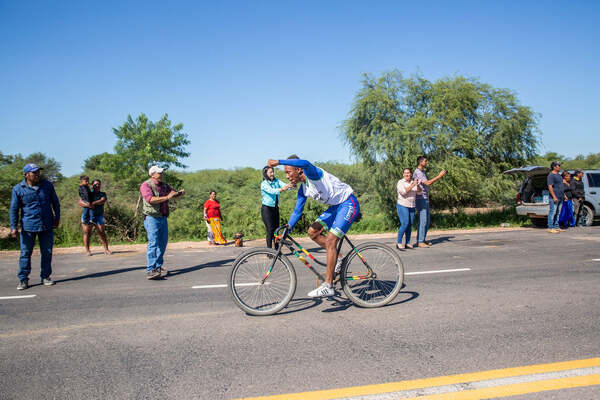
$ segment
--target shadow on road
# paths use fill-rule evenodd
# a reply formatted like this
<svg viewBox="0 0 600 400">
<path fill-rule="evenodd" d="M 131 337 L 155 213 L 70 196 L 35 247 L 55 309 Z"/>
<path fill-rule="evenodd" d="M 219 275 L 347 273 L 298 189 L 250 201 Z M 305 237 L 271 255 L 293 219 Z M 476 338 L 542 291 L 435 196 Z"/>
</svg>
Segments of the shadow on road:
<svg viewBox="0 0 600 400">
<path fill-rule="evenodd" d="M 327 313 L 334 312 L 342 311 L 354 305 L 353 302 L 345 298 L 339 296 L 335 296 L 330 299 L 332 299 L 331 304 L 332 308 L 329 308 L 322 311 Z M 412 291 L 400 291 L 395 300 L 383 307 L 387 307 L 397 305 L 411 301 L 419 297 L 419 293 Z M 404 283 L 402 287 L 403 289 L 407 286 Z"/>
<path fill-rule="evenodd" d="M 138 267 L 134 267 L 124 268 L 88 274 L 65 279 L 55 280 L 56 283 L 75 281 L 86 279 L 98 278 L 139 270 L 146 270 L 147 266 L 140 266 Z M 232 262 L 235 259 L 225 259 L 215 262 L 211 262 L 181 269 L 169 270 L 169 276 L 175 276 L 206 268 L 214 267 L 218 267 Z"/>
<path fill-rule="evenodd" d="M 227 259 L 201 264 L 195 266 L 174 270 L 170 268 L 168 276 L 174 276 L 191 272 L 206 268 L 219 267 L 233 262 L 236 258 Z"/>
<path fill-rule="evenodd" d="M 275 315 L 280 315 L 292 313 L 307 310 L 316 306 L 322 303 L 322 299 L 316 298 L 302 298 L 298 299 L 294 299 L 288 304 L 284 310 Z"/>
<path fill-rule="evenodd" d="M 112 255 L 119 255 L 135 253 L 139 253 L 139 251 L 133 250 L 115 250 L 111 251 Z M 103 255 L 105 254 L 101 251 L 99 252 L 91 253 L 94 255 Z"/>
<path fill-rule="evenodd" d="M 83 275 L 65 279 L 55 280 L 56 283 L 72 281 L 76 281 L 84 279 L 98 278 L 112 275 L 124 273 L 137 270 L 145 270 L 147 266 L 142 266 L 138 267 L 132 267 L 100 272 Z"/>
<path fill-rule="evenodd" d="M 430 240 L 431 244 L 438 244 L 446 242 L 448 242 L 452 241 L 450 240 L 455 238 L 455 236 L 444 236 L 440 237 L 433 239 Z"/>
</svg>

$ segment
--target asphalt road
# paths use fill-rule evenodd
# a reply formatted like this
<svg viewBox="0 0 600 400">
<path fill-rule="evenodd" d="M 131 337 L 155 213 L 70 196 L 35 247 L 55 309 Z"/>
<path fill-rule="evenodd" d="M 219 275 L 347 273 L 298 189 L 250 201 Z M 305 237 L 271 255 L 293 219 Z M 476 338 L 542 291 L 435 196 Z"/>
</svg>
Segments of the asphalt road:
<svg viewBox="0 0 600 400">
<path fill-rule="evenodd" d="M 293 261 L 298 275 L 298 289 L 290 306 L 275 317 L 254 317 L 244 314 L 232 302 L 227 287 L 191 288 L 225 283 L 233 259 L 245 249 L 226 247 L 167 251 L 167 267 L 172 274 L 162 281 L 145 280 L 145 253 L 122 251 L 113 255 L 58 254 L 53 259 L 55 287 L 44 287 L 39 284 L 39 257 L 34 257 L 30 290 L 16 291 L 17 258 L 13 255 L 0 255 L 0 399 L 226 399 L 352 387 L 600 357 L 600 226 L 553 234 L 537 229 L 488 233 L 454 233 L 431 236 L 434 247 L 401 252 L 407 273 L 405 287 L 391 305 L 377 309 L 359 309 L 343 298 L 309 300 L 305 294 L 314 287 L 314 279 L 297 260 Z M 587 386 L 519 396 L 515 399 L 600 399 L 600 386 Z M 469 270 L 426 274 L 422 272 L 467 268 Z M 394 239 L 378 239 L 393 246 Z"/>
</svg>

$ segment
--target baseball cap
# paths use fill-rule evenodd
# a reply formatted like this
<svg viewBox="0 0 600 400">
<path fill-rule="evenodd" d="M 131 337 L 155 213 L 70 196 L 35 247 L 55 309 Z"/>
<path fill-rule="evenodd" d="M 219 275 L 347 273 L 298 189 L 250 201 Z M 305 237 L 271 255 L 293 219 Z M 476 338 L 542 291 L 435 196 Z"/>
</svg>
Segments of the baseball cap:
<svg viewBox="0 0 600 400">
<path fill-rule="evenodd" d="M 149 175 L 151 176 L 155 173 L 161 173 L 165 170 L 157 165 L 153 165 L 149 170 Z"/>
<path fill-rule="evenodd" d="M 23 169 L 23 174 L 25 174 L 29 172 L 35 172 L 39 170 L 44 169 L 37 166 L 37 165 L 33 163 L 28 163 L 30 164 L 26 164 Z"/>
</svg>

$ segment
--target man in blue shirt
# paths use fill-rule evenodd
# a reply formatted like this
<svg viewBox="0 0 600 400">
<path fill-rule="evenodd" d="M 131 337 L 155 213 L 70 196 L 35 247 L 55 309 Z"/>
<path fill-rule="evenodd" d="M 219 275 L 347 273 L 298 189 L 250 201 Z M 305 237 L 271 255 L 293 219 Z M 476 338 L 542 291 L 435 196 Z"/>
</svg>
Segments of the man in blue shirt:
<svg viewBox="0 0 600 400">
<path fill-rule="evenodd" d="M 49 286 L 55 284 L 50 277 L 52 272 L 51 265 L 54 229 L 58 226 L 60 219 L 60 205 L 53 184 L 46 180 L 40 178 L 40 168 L 34 164 L 28 164 L 23 168 L 24 180 L 12 188 L 10 211 L 10 219 L 11 237 L 16 238 L 21 225 L 20 240 L 21 251 L 20 255 L 18 276 L 19 280 L 18 290 L 28 289 L 28 277 L 31 270 L 31 257 L 37 236 L 39 240 L 41 259 L 41 276 L 42 284 Z"/>
</svg>

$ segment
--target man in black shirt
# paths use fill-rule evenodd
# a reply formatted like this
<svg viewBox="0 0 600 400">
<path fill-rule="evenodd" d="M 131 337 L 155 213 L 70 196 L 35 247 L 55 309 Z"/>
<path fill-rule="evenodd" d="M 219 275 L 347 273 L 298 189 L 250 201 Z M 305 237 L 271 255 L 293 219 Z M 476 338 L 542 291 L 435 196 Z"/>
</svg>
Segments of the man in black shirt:
<svg viewBox="0 0 600 400">
<path fill-rule="evenodd" d="M 570 183 L 571 188 L 572 192 L 572 196 L 573 206 L 575 218 L 575 226 L 579 225 L 579 221 L 581 214 L 581 209 L 582 211 L 585 196 L 583 179 L 583 172 L 580 170 L 576 170 Z"/>
<path fill-rule="evenodd" d="M 553 233 L 557 233 L 565 230 L 559 228 L 558 222 L 564 198 L 564 194 L 563 181 L 562 177 L 559 173 L 561 166 L 560 162 L 553 161 L 550 166 L 551 170 L 547 177 L 547 183 L 550 196 L 549 202 L 548 225 L 548 232 Z"/>
</svg>

